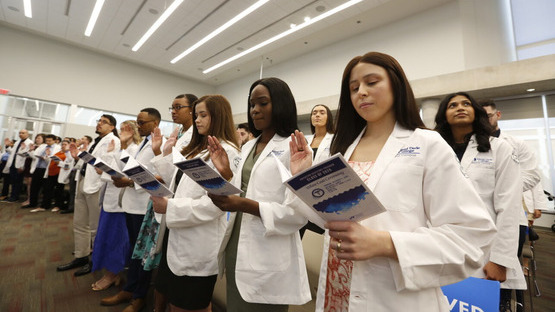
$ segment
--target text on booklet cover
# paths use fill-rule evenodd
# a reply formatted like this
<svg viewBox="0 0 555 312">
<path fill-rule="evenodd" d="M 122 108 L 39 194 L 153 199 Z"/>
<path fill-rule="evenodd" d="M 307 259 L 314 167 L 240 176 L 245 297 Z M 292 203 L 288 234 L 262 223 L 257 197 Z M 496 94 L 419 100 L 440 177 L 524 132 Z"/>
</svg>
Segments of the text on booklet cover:
<svg viewBox="0 0 555 312">
<path fill-rule="evenodd" d="M 379 201 L 365 184 L 346 162 L 341 155 L 338 154 L 298 174 L 286 181 L 289 188 L 322 218 L 327 221 L 337 221 L 344 220 L 359 221 L 385 211 L 385 209 Z"/>
</svg>

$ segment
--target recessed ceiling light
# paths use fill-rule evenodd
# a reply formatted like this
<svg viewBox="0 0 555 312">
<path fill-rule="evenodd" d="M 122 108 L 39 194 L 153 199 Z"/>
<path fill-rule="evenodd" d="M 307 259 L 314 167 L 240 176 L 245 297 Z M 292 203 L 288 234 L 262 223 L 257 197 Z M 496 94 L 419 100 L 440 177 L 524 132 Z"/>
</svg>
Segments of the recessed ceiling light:
<svg viewBox="0 0 555 312">
<path fill-rule="evenodd" d="M 150 13 L 155 15 L 159 14 L 159 11 L 155 9 L 152 8 L 148 10 L 149 13 L 150 11 Z"/>
<path fill-rule="evenodd" d="M 304 19 L 305 23 L 306 22 L 310 21 L 310 17 L 308 16 L 307 15 Z"/>
<path fill-rule="evenodd" d="M 89 37 L 91 34 L 93 30 L 105 0 L 97 0 L 94 7 L 92 12 L 87 26 L 85 32 L 85 36 Z"/>
<path fill-rule="evenodd" d="M 536 91 L 535 90 L 535 88 L 530 88 L 525 91 L 530 92 Z"/>
<path fill-rule="evenodd" d="M 137 51 L 149 38 L 165 21 L 181 4 L 184 0 L 175 0 L 164 12 L 147 31 L 132 48 L 132 51 Z"/>
<path fill-rule="evenodd" d="M 305 22 L 270 38 L 254 46 L 219 63 L 203 71 L 204 75 L 231 62 L 236 60 L 265 46 L 285 37 L 295 32 L 311 25 L 330 16 L 335 14 L 348 8 L 364 0 L 350 0 L 332 9 L 313 18 L 307 22 Z"/>
<path fill-rule="evenodd" d="M 17 8 L 12 6 L 8 6 L 8 10 L 9 9 L 13 11 L 18 12 L 21 11 Z"/>
<path fill-rule="evenodd" d="M 130 48 L 130 45 L 126 43 L 122 44 L 123 46 L 128 48 L 129 46 Z"/>
<path fill-rule="evenodd" d="M 24 13 L 26 17 L 31 18 L 32 18 L 32 11 L 31 4 L 31 0 L 23 0 L 24 8 Z"/>
<path fill-rule="evenodd" d="M 290 27 L 292 29 L 296 27 L 296 24 L 292 23 L 291 22 Z"/>
<path fill-rule="evenodd" d="M 262 6 L 270 0 L 258 0 L 258 1 L 231 19 L 199 41 L 193 45 L 173 59 L 172 59 L 170 63 L 174 64 L 196 49 L 216 36 L 242 19 Z"/>
<path fill-rule="evenodd" d="M 325 11 L 326 8 L 324 7 L 326 6 L 320 5 L 315 8 L 317 12 L 321 12 Z"/>
</svg>

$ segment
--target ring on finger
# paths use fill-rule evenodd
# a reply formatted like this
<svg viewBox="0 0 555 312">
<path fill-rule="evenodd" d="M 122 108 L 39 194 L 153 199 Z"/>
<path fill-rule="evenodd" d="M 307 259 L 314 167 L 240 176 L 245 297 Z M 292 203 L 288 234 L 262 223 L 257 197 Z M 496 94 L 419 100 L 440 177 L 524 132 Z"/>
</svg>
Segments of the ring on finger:
<svg viewBox="0 0 555 312">
<path fill-rule="evenodd" d="M 336 248 L 338 252 L 342 252 L 341 245 L 342 241 L 341 243 L 341 240 L 338 240 L 337 244 L 337 248 Z"/>
</svg>

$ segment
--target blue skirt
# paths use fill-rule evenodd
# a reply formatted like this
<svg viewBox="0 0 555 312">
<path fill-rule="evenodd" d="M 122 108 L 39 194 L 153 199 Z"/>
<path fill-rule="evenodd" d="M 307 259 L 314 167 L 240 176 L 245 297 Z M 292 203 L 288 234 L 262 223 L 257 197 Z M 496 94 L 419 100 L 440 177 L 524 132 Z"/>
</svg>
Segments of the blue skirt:
<svg viewBox="0 0 555 312">
<path fill-rule="evenodd" d="M 124 269 L 129 253 L 129 241 L 125 215 L 123 212 L 105 212 L 103 208 L 101 210 L 97 232 L 95 239 L 92 260 L 93 266 L 92 271 L 104 269 L 116 274 L 120 272 Z"/>
</svg>

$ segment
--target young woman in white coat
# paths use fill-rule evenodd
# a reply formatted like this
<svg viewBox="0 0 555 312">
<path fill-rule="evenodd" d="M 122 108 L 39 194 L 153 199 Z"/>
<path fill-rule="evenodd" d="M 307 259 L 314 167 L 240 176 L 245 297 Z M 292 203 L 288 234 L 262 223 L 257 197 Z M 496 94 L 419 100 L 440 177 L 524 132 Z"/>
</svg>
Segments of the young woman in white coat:
<svg viewBox="0 0 555 312">
<path fill-rule="evenodd" d="M 522 182 L 518 160 L 511 145 L 504 140 L 490 136 L 492 129 L 489 123 L 486 111 L 468 93 L 459 92 L 446 96 L 441 102 L 436 115 L 436 129 L 451 146 L 460 160 L 462 169 L 469 177 L 486 206 L 487 210 L 497 227 L 497 233 L 490 247 L 485 250 L 486 256 L 483 268 L 474 275 L 502 282 L 501 288 L 512 289 L 526 289 L 526 285 L 521 267 L 517 255 L 519 232 L 519 219 L 522 212 Z M 510 298 L 500 301 L 500 310 L 504 311 L 505 306 L 510 303 Z"/>
<path fill-rule="evenodd" d="M 233 212 L 230 217 L 232 224 L 226 233 L 225 266 L 227 282 L 227 312 L 269 311 L 287 311 L 289 304 L 301 305 L 307 302 L 311 299 L 303 251 L 298 230 L 308 222 L 294 206 L 298 201 L 286 201 L 286 189 L 281 180 L 277 160 L 288 168 L 290 163 L 289 136 L 297 127 L 296 103 L 288 85 L 278 78 L 264 78 L 253 83 L 249 91 L 248 104 L 248 118 L 249 126 L 256 138 L 243 145 L 239 168 L 232 182 L 244 192 L 241 196 L 210 196 L 215 204 L 222 210 Z M 214 153 L 222 152 L 222 148 L 216 147 L 210 151 Z"/>
<path fill-rule="evenodd" d="M 437 133 L 424 129 L 411 87 L 399 63 L 389 55 L 375 52 L 356 57 L 349 62 L 343 74 L 335 135 L 331 147 L 331 154 L 342 153 L 351 166 L 374 193 L 386 209 L 383 213 L 359 222 L 343 221 L 328 222 L 321 268 L 316 311 L 449 311 L 449 305 L 439 286 L 457 282 L 469 276 L 482 265 L 483 253 L 481 247 L 489 244 L 495 232 L 495 228 L 476 191 L 462 173 L 451 149 Z M 310 165 L 309 146 L 305 144 L 302 134 L 297 132 L 291 143 L 291 172 L 296 173 Z"/>
<path fill-rule="evenodd" d="M 158 274 L 163 273 L 166 277 L 167 295 L 170 305 L 171 311 L 211 311 L 211 298 L 219 271 L 219 261 L 223 257 L 222 242 L 228 225 L 227 214 L 214 205 L 203 188 L 187 176 L 179 174 L 176 178 L 177 189 L 173 198 L 152 197 L 154 211 L 166 215 L 166 223 L 169 233 L 164 239 L 164 248 Z M 214 168 L 208 149 L 208 136 L 212 136 L 220 142 L 228 157 L 227 162 L 233 164 L 232 169 L 222 175 L 226 179 L 232 178 L 239 160 L 240 151 L 235 132 L 231 107 L 226 98 L 220 95 L 206 95 L 197 100 L 193 106 L 194 126 L 190 143 L 182 149 L 182 153 L 188 159 L 201 158 Z M 167 165 L 165 161 L 159 165 Z M 171 154 L 164 157 L 172 158 Z"/>
<path fill-rule="evenodd" d="M 120 204 L 120 199 L 121 189 L 116 187 L 108 174 L 102 173 L 101 178 L 105 183 L 100 192 L 100 200 L 101 209 L 97 233 L 92 256 L 93 267 L 92 272 L 104 269 L 104 274 L 100 279 L 91 285 L 93 291 L 99 291 L 107 289 L 113 285 L 119 286 L 121 280 L 118 274 L 123 271 L 126 264 L 130 246 L 126 223 L 125 215 Z M 119 135 L 119 139 L 114 139 L 110 142 L 107 150 L 108 154 L 101 159 L 110 165 L 121 171 L 123 163 L 119 159 L 122 149 L 133 155 L 137 152 L 141 140 L 135 120 L 128 120 L 121 123 Z M 113 123 L 116 124 L 115 118 Z"/>
<path fill-rule="evenodd" d="M 328 158 L 331 142 L 335 131 L 333 117 L 330 108 L 322 104 L 316 104 L 311 111 L 311 123 L 310 127 L 312 135 L 306 136 L 308 144 L 313 152 L 313 162 L 316 163 Z M 319 234 L 323 234 L 325 231 L 310 221 L 300 230 L 301 239 L 303 237 L 304 233 L 307 229 Z"/>
</svg>

